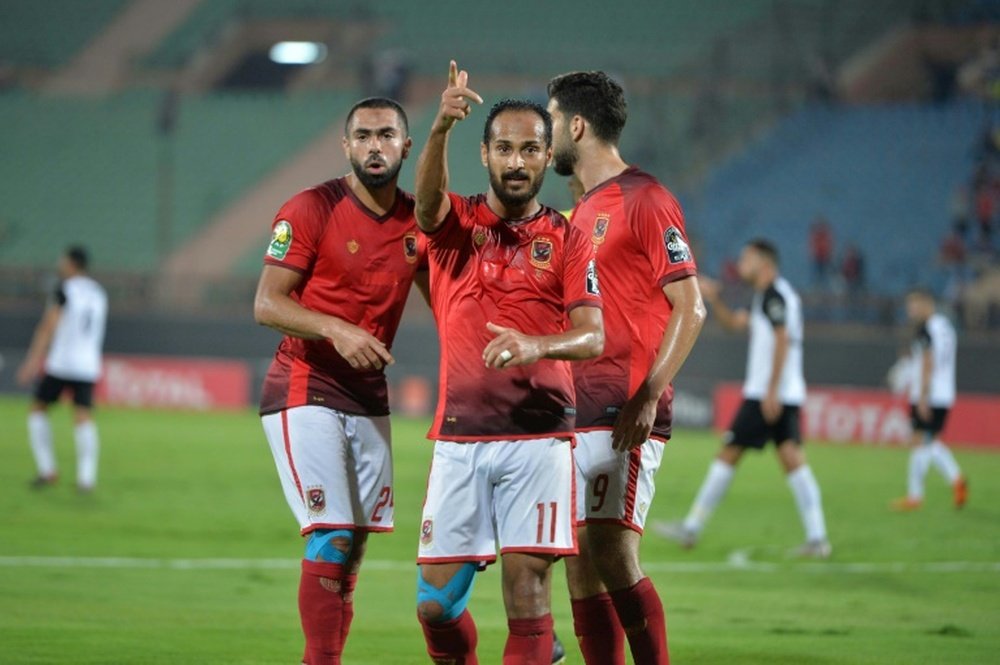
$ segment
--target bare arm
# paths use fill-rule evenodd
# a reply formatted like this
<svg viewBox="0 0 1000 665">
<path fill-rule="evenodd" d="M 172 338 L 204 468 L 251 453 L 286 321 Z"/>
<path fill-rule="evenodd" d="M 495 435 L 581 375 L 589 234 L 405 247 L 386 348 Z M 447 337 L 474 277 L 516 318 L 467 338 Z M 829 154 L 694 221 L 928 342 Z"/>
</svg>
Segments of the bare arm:
<svg viewBox="0 0 1000 665">
<path fill-rule="evenodd" d="M 272 328 L 290 336 L 312 340 L 327 339 L 354 369 L 380 369 L 385 365 L 392 364 L 394 360 L 383 343 L 363 329 L 340 318 L 319 313 L 303 307 L 290 296 L 303 278 L 299 272 L 276 266 L 266 265 L 262 271 L 254 302 L 254 318 L 260 324 Z"/>
<path fill-rule="evenodd" d="M 762 403 L 762 414 L 767 422 L 775 422 L 781 414 L 782 406 L 778 393 L 789 346 L 789 339 L 786 327 L 782 325 L 774 327 L 775 343 L 771 373 L 767 393 Z"/>
<path fill-rule="evenodd" d="M 711 306 L 715 316 L 723 327 L 732 332 L 741 332 L 748 329 L 749 315 L 745 310 L 734 310 L 727 305 L 721 297 L 721 287 L 716 280 L 703 277 L 699 277 L 699 283 L 704 300 Z"/>
<path fill-rule="evenodd" d="M 697 279 L 690 277 L 667 284 L 662 290 L 673 308 L 656 357 L 644 381 L 623 407 L 616 422 L 612 437 L 612 445 L 616 450 L 627 451 L 640 445 L 648 439 L 655 421 L 658 402 L 663 393 L 679 371 L 692 349 L 706 318 L 706 312 Z"/>
<path fill-rule="evenodd" d="M 426 232 L 433 232 L 442 224 L 451 208 L 451 204 L 447 195 L 448 185 L 447 151 L 448 135 L 456 122 L 465 119 L 470 113 L 469 99 L 481 104 L 483 100 L 479 95 L 467 87 L 468 73 L 464 71 L 459 72 L 455 61 L 450 62 L 448 86 L 442 94 L 440 107 L 431 129 L 430 135 L 418 159 L 415 178 L 416 220 L 419 227 Z"/>
<path fill-rule="evenodd" d="M 919 412 L 922 418 L 930 420 L 932 414 L 929 403 L 930 385 L 931 375 L 933 371 L 934 363 L 933 350 L 929 345 L 923 352 L 920 361 L 922 365 L 921 377 L 920 394 L 917 406 Z"/>
<path fill-rule="evenodd" d="M 17 380 L 22 385 L 29 383 L 40 373 L 46 355 L 59 322 L 62 312 L 61 306 L 54 304 L 48 307 L 35 329 L 28 351 L 24 360 L 18 371 Z"/>
<path fill-rule="evenodd" d="M 556 335 L 540 336 L 528 336 L 510 328 L 501 327 L 489 322 L 486 327 L 497 336 L 484 348 L 483 357 L 486 366 L 498 369 L 531 364 L 541 359 L 564 360 L 581 360 L 599 356 L 603 351 L 604 339 L 603 315 L 598 307 L 580 306 L 571 310 L 569 316 L 571 325 L 569 329 Z M 504 351 L 511 355 L 506 358 Z"/>
</svg>

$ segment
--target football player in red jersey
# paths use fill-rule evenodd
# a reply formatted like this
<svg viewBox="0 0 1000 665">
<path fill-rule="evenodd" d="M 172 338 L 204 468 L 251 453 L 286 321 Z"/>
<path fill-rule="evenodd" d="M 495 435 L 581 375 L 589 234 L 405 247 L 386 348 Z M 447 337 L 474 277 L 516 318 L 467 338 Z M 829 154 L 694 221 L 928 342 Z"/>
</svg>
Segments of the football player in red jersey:
<svg viewBox="0 0 1000 665">
<path fill-rule="evenodd" d="M 441 344 L 439 404 L 429 437 L 435 441 L 419 544 L 418 614 L 433 662 L 466 665 L 477 664 L 475 623 L 466 607 L 476 571 L 500 557 L 509 632 L 502 663 L 548 665 L 552 658 L 553 638 L 550 605 L 551 565 L 555 557 L 576 553 L 573 522 L 574 476 L 572 453 L 575 408 L 570 361 L 598 356 L 603 346 L 601 299 L 590 240 L 557 212 L 536 201 L 551 154 L 551 121 L 545 109 L 531 102 L 506 100 L 494 105 L 486 120 L 480 154 L 491 181 L 487 193 L 465 198 L 448 191 L 447 140 L 456 122 L 469 116 L 471 102 L 483 101 L 468 85 L 468 75 L 452 62 L 440 108 L 418 163 L 416 179 L 417 223 L 427 235 L 432 301 Z"/>
<path fill-rule="evenodd" d="M 306 664 L 339 663 L 353 615 L 352 597 L 368 534 L 393 529 L 392 465 L 385 366 L 394 362 L 390 350 L 412 282 L 427 291 L 425 246 L 415 224 L 413 197 L 397 188 L 398 172 L 411 147 L 406 115 L 396 102 L 381 97 L 358 101 L 347 115 L 343 145 L 353 172 L 300 192 L 282 206 L 275 218 L 254 305 L 256 321 L 285 333 L 264 382 L 260 413 L 286 498 L 307 540 L 299 591 L 299 610 L 306 641 Z"/>
<path fill-rule="evenodd" d="M 577 470 L 580 555 L 566 560 L 576 631 L 587 665 L 625 665 L 625 636 L 637 665 L 661 665 L 669 662 L 664 611 L 656 590 L 639 565 L 639 544 L 665 442 L 670 437 L 672 382 L 694 344 L 706 316 L 680 206 L 671 194 L 652 176 L 626 164 L 616 148 L 628 114 L 623 89 L 603 72 L 574 72 L 557 77 L 549 83 L 549 110 L 553 118 L 553 160 L 556 173 L 578 176 L 585 192 L 574 211 L 572 224 L 591 238 L 601 269 L 606 331 L 605 352 L 598 358 L 574 364 L 577 405 Z"/>
</svg>

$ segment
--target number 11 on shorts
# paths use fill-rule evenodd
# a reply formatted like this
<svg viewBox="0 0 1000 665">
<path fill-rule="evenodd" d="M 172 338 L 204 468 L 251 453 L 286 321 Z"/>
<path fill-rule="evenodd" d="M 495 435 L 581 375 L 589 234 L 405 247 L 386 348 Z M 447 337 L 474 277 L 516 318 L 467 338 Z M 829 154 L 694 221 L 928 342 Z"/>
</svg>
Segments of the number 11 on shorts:
<svg viewBox="0 0 1000 665">
<path fill-rule="evenodd" d="M 535 505 L 538 513 L 537 536 L 536 540 L 537 544 L 542 544 L 545 531 L 546 505 L 541 502 Z M 553 544 L 556 542 L 557 502 L 549 502 L 548 506 L 550 515 L 549 520 L 549 543 Z"/>
</svg>

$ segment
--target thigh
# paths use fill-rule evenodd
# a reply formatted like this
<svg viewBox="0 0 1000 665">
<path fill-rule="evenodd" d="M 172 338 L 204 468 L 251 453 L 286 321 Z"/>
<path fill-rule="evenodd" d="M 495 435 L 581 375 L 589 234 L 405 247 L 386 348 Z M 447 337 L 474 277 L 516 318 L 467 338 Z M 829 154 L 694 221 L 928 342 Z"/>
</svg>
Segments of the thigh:
<svg viewBox="0 0 1000 665">
<path fill-rule="evenodd" d="M 93 409 L 94 382 L 74 381 L 69 383 L 73 397 L 73 404 L 78 407 L 89 409 Z"/>
<path fill-rule="evenodd" d="M 66 386 L 66 382 L 50 375 L 45 374 L 36 386 L 34 393 L 34 397 L 37 401 L 47 405 L 57 402 L 61 396 Z"/>
<path fill-rule="evenodd" d="M 560 557 L 577 554 L 575 535 L 575 471 L 572 445 L 569 440 L 547 438 L 534 440 L 493 442 L 488 445 L 497 447 L 493 464 L 493 511 L 496 521 L 501 554 L 514 553 L 546 554 Z"/>
<path fill-rule="evenodd" d="M 302 406 L 263 416 L 262 422 L 278 472 L 286 499 L 304 534 L 317 529 L 353 529 L 359 526 L 355 517 L 357 481 L 351 461 L 350 446 L 344 428 L 344 414 L 324 407 Z"/>
<path fill-rule="evenodd" d="M 345 415 L 345 432 L 351 444 L 351 459 L 356 487 L 352 494 L 355 521 L 358 527 L 370 531 L 392 531 L 394 521 L 393 467 L 391 443 L 391 428 L 388 416 L 373 417 Z"/>
<path fill-rule="evenodd" d="M 418 551 L 418 564 L 435 564 L 469 562 L 490 563 L 496 560 L 496 537 L 492 512 L 492 489 L 487 471 L 488 446 L 494 443 L 462 443 L 439 441 L 434 444 L 434 450 L 422 515 Z"/>
<path fill-rule="evenodd" d="M 745 448 L 762 449 L 771 436 L 770 428 L 764 419 L 761 410 L 761 403 L 757 400 L 744 400 L 739 409 L 729 429 L 724 436 L 724 444 Z"/>
<path fill-rule="evenodd" d="M 655 492 L 655 475 L 661 463 L 664 446 L 663 441 L 649 440 L 639 447 L 627 453 L 615 452 L 611 446 L 611 432 L 596 431 L 577 434 L 577 447 L 574 452 L 577 458 L 578 476 L 583 482 L 576 488 L 580 495 L 578 502 L 583 508 L 585 523 L 612 523 L 624 526 L 641 533 Z"/>
<path fill-rule="evenodd" d="M 778 446 L 787 443 L 792 443 L 800 446 L 802 442 L 801 429 L 800 408 L 795 405 L 785 405 L 777 422 L 772 425 L 773 440 Z"/>
</svg>

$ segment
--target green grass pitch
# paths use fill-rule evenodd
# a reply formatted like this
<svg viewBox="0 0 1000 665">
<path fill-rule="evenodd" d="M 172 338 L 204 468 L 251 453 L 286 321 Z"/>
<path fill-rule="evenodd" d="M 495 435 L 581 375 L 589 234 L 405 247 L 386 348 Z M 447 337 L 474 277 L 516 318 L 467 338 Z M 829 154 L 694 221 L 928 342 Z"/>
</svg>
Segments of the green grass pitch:
<svg viewBox="0 0 1000 665">
<path fill-rule="evenodd" d="M 73 455 L 68 412 L 64 406 L 52 414 L 64 481 L 42 492 L 27 489 L 33 469 L 26 441 L 23 400 L 1 399 L 0 476 L 0 663 L 297 663 L 302 649 L 296 609 L 297 561 L 303 547 L 283 499 L 257 418 L 251 413 L 177 413 L 107 409 L 98 413 L 103 449 L 100 485 L 95 495 L 79 497 L 73 489 Z M 823 491 L 835 554 L 829 563 L 801 563 L 787 559 L 787 551 L 800 543 L 801 531 L 789 492 L 771 453 L 748 458 L 698 549 L 687 553 L 649 533 L 642 553 L 667 608 L 673 661 L 679 664 L 795 664 L 991 663 L 1000 661 L 1000 467 L 1000 455 L 963 451 L 957 455 L 971 479 L 971 502 L 956 513 L 941 479 L 930 476 L 928 503 L 920 513 L 897 515 L 886 510 L 887 501 L 902 491 L 907 456 L 902 450 L 814 445 L 807 450 Z M 395 420 L 396 533 L 373 537 L 356 597 L 357 614 L 345 656 L 345 663 L 386 665 L 427 663 L 414 609 L 414 553 L 430 446 L 423 438 L 426 422 Z M 673 518 L 684 513 L 718 444 L 715 434 L 682 430 L 667 448 L 651 519 Z M 480 629 L 480 661 L 498 664 L 506 632 L 497 569 L 479 576 L 471 607 Z M 557 566 L 554 599 L 556 627 L 570 651 L 569 663 L 583 663 L 575 646 L 561 566 Z M 746 566 L 726 565 L 736 551 L 750 559 Z"/>
</svg>

